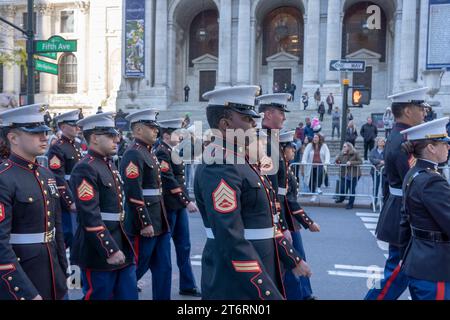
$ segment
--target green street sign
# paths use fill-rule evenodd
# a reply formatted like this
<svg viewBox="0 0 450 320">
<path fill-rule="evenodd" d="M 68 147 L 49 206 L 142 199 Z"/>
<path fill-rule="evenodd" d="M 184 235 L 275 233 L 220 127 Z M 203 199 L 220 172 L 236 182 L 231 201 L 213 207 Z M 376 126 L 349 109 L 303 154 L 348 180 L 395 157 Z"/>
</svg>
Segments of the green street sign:
<svg viewBox="0 0 450 320">
<path fill-rule="evenodd" d="M 48 58 L 53 60 L 57 60 L 57 53 L 39 53 L 39 56 Z"/>
<path fill-rule="evenodd" d="M 35 65 L 36 71 L 47 73 L 51 74 L 58 75 L 58 65 L 56 64 L 47 62 L 42 60 L 36 59 L 35 60 Z"/>
<path fill-rule="evenodd" d="M 66 40 L 60 36 L 53 36 L 46 40 L 37 40 L 34 42 L 35 46 L 35 53 L 39 53 L 60 52 L 77 52 L 77 40 Z"/>
</svg>

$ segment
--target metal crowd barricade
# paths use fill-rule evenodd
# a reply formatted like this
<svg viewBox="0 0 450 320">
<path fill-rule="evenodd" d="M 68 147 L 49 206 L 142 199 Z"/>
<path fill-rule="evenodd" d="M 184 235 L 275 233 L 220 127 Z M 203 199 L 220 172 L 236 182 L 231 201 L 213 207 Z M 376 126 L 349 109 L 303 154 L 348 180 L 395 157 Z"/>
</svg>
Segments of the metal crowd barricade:
<svg viewBox="0 0 450 320">
<path fill-rule="evenodd" d="M 374 212 L 380 208 L 382 189 L 382 176 L 381 171 L 374 166 L 369 164 L 355 165 L 348 166 L 344 164 L 292 163 L 291 166 L 297 176 L 299 183 L 299 196 L 329 196 L 338 199 L 344 199 L 350 197 L 369 199 Z M 377 191 L 376 185 L 377 177 L 379 178 L 379 186 Z"/>
</svg>

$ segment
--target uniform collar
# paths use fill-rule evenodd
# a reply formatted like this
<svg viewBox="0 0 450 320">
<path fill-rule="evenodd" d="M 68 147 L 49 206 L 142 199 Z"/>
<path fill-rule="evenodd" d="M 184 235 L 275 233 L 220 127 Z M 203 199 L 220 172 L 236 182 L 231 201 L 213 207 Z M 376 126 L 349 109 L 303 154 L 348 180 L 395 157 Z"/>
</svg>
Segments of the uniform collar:
<svg viewBox="0 0 450 320">
<path fill-rule="evenodd" d="M 162 140 L 161 141 L 161 145 L 168 149 L 171 153 L 172 150 L 172 147 Z"/>
<path fill-rule="evenodd" d="M 75 140 L 74 139 L 70 139 L 64 135 L 62 135 L 61 137 L 61 141 L 62 140 L 65 142 L 69 142 L 67 143 L 74 144 L 75 142 Z"/>
<path fill-rule="evenodd" d="M 430 169 L 435 170 L 439 169 L 438 168 L 438 164 L 430 160 L 422 159 L 419 158 L 417 161 L 416 165 L 415 166 L 417 167 Z"/>
<path fill-rule="evenodd" d="M 31 162 L 25 159 L 14 153 L 11 153 L 9 160 L 18 165 L 22 167 L 26 168 L 30 170 L 36 170 L 39 166 L 40 165 L 36 162 Z"/>
<path fill-rule="evenodd" d="M 152 146 L 148 144 L 137 138 L 135 138 L 135 143 L 136 145 L 140 145 L 148 149 L 149 150 L 153 149 L 152 148 Z"/>
<path fill-rule="evenodd" d="M 400 131 L 407 129 L 412 127 L 411 126 L 403 123 L 401 122 L 396 122 L 394 126 L 396 129 L 400 129 L 398 130 Z"/>
<path fill-rule="evenodd" d="M 89 148 L 88 153 L 90 156 L 104 161 L 107 162 L 111 159 L 107 157 L 102 155 L 91 149 L 90 150 Z"/>
</svg>

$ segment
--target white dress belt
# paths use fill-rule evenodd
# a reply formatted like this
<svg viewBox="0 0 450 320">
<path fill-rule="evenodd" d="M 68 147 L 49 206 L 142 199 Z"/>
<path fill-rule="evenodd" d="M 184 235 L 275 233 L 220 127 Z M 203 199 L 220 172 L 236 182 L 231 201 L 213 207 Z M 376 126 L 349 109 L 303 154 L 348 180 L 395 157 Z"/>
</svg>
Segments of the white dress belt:
<svg viewBox="0 0 450 320">
<path fill-rule="evenodd" d="M 279 222 L 279 214 L 275 214 L 274 216 L 273 214 L 273 221 L 275 224 Z"/>
<path fill-rule="evenodd" d="M 47 243 L 53 241 L 55 237 L 56 232 L 55 228 L 49 232 L 38 233 L 24 234 L 15 234 L 11 233 L 10 235 L 10 239 L 9 243 L 12 244 L 16 245 L 25 244 L 32 244 Z"/>
<path fill-rule="evenodd" d="M 271 228 L 255 229 L 244 229 L 244 238 L 247 240 L 261 240 L 274 238 L 275 233 L 275 229 L 276 228 L 272 227 Z M 205 228 L 206 232 L 207 238 L 212 239 L 214 239 L 214 235 L 211 228 Z"/>
<path fill-rule="evenodd" d="M 122 221 L 122 214 L 120 213 L 112 213 L 102 212 L 100 213 L 103 221 L 115 221 L 119 222 Z"/>
<path fill-rule="evenodd" d="M 159 189 L 143 189 L 143 196 L 160 196 L 161 194 L 161 190 Z"/>
<path fill-rule="evenodd" d="M 391 195 L 402 197 L 403 195 L 403 190 L 401 189 L 394 188 L 390 186 L 389 185 L 389 190 Z"/>
<path fill-rule="evenodd" d="M 287 188 L 280 188 L 279 186 L 278 191 L 278 195 L 283 195 L 284 197 L 287 193 Z"/>
</svg>

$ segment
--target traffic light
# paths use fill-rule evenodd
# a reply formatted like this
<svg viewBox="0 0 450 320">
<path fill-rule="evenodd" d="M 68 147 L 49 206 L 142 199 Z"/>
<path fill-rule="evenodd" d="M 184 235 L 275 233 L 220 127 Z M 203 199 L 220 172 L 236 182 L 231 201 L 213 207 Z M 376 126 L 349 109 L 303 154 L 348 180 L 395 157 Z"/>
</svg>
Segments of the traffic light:
<svg viewBox="0 0 450 320">
<path fill-rule="evenodd" d="M 353 106 L 357 106 L 368 105 L 370 104 L 371 97 L 370 96 L 370 89 L 366 88 L 355 88 L 354 90 L 353 88 L 352 98 L 352 102 Z"/>
</svg>

